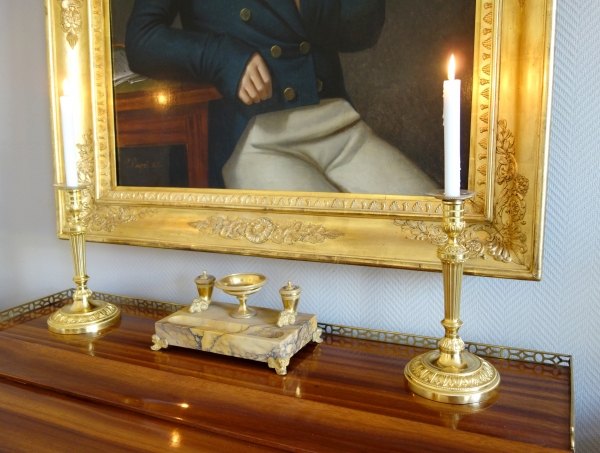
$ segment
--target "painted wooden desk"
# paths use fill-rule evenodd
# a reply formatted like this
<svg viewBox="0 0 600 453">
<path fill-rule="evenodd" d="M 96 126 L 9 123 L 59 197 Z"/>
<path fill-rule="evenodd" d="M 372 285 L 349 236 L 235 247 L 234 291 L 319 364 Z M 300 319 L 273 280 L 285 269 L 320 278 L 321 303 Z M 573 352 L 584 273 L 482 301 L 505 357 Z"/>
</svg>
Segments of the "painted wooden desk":
<svg viewBox="0 0 600 453">
<path fill-rule="evenodd" d="M 50 333 L 46 326 L 47 315 L 66 302 L 70 292 L 64 292 L 0 314 L 0 452 L 166 452 L 260 452 L 283 451 L 322 452 L 416 452 L 438 451 L 485 452 L 554 452 L 570 450 L 571 400 L 571 371 L 569 367 L 494 358 L 488 360 L 501 371 L 500 395 L 490 407 L 472 408 L 433 403 L 414 396 L 406 387 L 403 372 L 404 365 L 423 348 L 325 334 L 322 345 L 309 344 L 293 357 L 286 376 L 278 376 L 261 363 L 175 347 L 156 352 L 150 349 L 155 321 L 182 306 L 104 295 L 98 297 L 121 304 L 123 315 L 119 326 L 99 336 L 61 336 Z M 326 331 L 346 331 L 335 326 L 322 325 Z"/>
</svg>

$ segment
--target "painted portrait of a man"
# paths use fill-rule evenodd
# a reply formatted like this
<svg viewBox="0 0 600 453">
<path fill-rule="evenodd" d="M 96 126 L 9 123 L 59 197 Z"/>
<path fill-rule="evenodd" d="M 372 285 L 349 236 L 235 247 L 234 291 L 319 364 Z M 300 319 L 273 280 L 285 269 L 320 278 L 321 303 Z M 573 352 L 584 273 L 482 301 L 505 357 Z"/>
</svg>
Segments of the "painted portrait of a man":
<svg viewBox="0 0 600 453">
<path fill-rule="evenodd" d="M 429 175 L 414 162 L 414 158 L 378 135 L 363 120 L 346 88 L 345 77 L 340 55 L 376 49 L 386 21 L 386 0 L 135 0 L 126 28 L 125 47 L 128 62 L 132 71 L 153 79 L 197 83 L 208 83 L 216 87 L 223 98 L 209 104 L 209 139 L 208 166 L 210 187 L 234 189 L 395 194 L 421 194 L 440 185 L 440 181 Z"/>
</svg>

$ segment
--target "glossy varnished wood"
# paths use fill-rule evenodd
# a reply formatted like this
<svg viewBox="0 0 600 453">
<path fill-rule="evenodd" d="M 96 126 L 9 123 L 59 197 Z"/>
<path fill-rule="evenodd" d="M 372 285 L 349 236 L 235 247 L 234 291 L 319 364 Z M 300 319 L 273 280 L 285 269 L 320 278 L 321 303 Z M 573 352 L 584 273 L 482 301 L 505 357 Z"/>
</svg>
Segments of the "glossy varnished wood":
<svg viewBox="0 0 600 453">
<path fill-rule="evenodd" d="M 132 110 L 151 109 L 156 108 L 174 107 L 186 105 L 203 103 L 221 98 L 220 94 L 215 87 L 207 84 L 189 85 L 177 85 L 159 84 L 148 89 L 142 90 L 133 90 L 123 93 L 117 93 L 115 101 L 115 108 L 117 112 Z"/>
<path fill-rule="evenodd" d="M 154 352 L 149 349 L 154 321 L 167 313 L 136 313 L 123 306 L 125 312 L 119 328 L 95 339 L 54 337 L 46 328 L 46 315 L 11 326 L 0 333 L 0 376 L 143 417 L 158 418 L 168 423 L 202 430 L 231 438 L 290 451 L 569 451 L 570 374 L 568 368 L 499 360 L 491 360 L 501 373 L 502 382 L 499 394 L 493 405 L 470 414 L 451 406 L 432 403 L 412 395 L 404 382 L 403 369 L 410 358 L 421 352 L 415 348 L 328 336 L 324 344 L 308 346 L 292 358 L 286 377 L 277 376 L 266 364 L 178 348 Z"/>
<path fill-rule="evenodd" d="M 135 412 L 73 398 L 58 393 L 7 381 L 0 381 L 0 452 L 15 453 L 41 453 L 45 452 L 62 453 L 120 452 L 141 453 L 187 452 L 191 453 L 238 452 L 264 453 L 280 451 L 251 443 L 168 422 L 157 418 L 144 416 Z"/>
<path fill-rule="evenodd" d="M 212 85 L 195 85 L 173 86 L 153 85 L 148 89 L 116 94 L 115 99 L 117 138 L 117 147 L 139 147 L 184 144 L 187 150 L 188 177 L 189 187 L 196 188 L 208 188 L 208 102 L 222 97 Z"/>
</svg>

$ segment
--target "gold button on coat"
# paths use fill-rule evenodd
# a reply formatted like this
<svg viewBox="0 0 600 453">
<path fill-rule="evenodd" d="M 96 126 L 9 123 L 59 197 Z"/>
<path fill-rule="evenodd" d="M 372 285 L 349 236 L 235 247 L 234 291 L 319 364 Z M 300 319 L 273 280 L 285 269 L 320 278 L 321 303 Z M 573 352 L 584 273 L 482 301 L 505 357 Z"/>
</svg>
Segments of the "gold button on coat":
<svg viewBox="0 0 600 453">
<path fill-rule="evenodd" d="M 280 57 L 282 53 L 282 48 L 276 45 L 271 48 L 271 53 L 272 57 L 277 58 L 279 58 Z"/>
<path fill-rule="evenodd" d="M 311 46 L 309 42 L 302 42 L 300 45 L 300 50 L 302 54 L 306 54 L 310 52 Z"/>
<path fill-rule="evenodd" d="M 291 101 L 296 97 L 296 93 L 294 89 L 292 88 L 286 88 L 284 92 L 284 96 L 286 100 Z"/>
<path fill-rule="evenodd" d="M 240 18 L 244 21 L 246 22 L 250 20 L 252 14 L 250 10 L 247 8 L 243 8 L 240 12 Z"/>
<path fill-rule="evenodd" d="M 321 92 L 323 89 L 323 82 L 319 77 L 317 80 L 317 88 L 318 92 Z"/>
</svg>

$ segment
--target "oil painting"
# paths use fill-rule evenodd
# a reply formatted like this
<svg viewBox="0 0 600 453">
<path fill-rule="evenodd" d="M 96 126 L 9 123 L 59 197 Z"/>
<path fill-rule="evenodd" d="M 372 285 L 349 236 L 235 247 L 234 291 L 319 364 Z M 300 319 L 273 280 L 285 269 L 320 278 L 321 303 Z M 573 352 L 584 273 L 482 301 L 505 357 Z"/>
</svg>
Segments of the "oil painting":
<svg viewBox="0 0 600 453">
<path fill-rule="evenodd" d="M 122 186 L 214 188 L 306 192 L 421 195 L 443 185 L 443 148 L 442 89 L 448 59 L 453 53 L 459 62 L 458 77 L 462 79 L 461 108 L 462 187 L 467 188 L 470 139 L 476 1 L 362 0 L 328 1 L 304 0 L 239 0 L 233 1 L 113 0 L 110 4 L 116 127 L 117 181 Z"/>
</svg>

